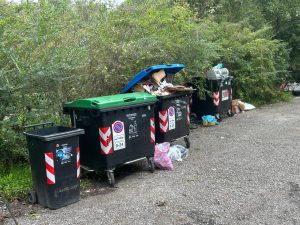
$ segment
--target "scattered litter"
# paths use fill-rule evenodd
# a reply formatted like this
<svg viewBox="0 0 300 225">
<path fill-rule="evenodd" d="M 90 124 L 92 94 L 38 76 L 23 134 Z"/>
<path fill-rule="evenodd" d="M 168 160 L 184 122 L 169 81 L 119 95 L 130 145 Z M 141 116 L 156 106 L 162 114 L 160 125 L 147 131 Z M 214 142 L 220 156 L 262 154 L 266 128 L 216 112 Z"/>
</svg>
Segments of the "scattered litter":
<svg viewBox="0 0 300 225">
<path fill-rule="evenodd" d="M 171 160 L 182 161 L 182 159 L 183 159 L 187 158 L 188 154 L 188 149 L 183 146 L 179 145 L 173 145 L 175 146 L 171 146 L 169 150 L 168 155 L 169 156 Z"/>
<path fill-rule="evenodd" d="M 240 101 L 242 100 L 237 99 L 236 100 L 232 100 L 232 112 L 236 114 L 239 113 L 244 112 L 242 111 L 247 111 L 255 109 L 255 108 L 256 107 L 251 104 Z"/>
<path fill-rule="evenodd" d="M 253 105 L 248 103 L 244 103 L 245 107 L 245 109 L 243 110 L 247 111 L 255 109 L 255 105 L 254 107 Z"/>
<path fill-rule="evenodd" d="M 173 170 L 173 166 L 172 161 L 168 155 L 168 154 L 170 147 L 170 143 L 168 142 L 163 142 L 165 143 L 157 144 L 155 146 L 154 159 L 154 163 L 158 168 L 168 170 Z"/>
<path fill-rule="evenodd" d="M 203 126 L 216 126 L 214 125 L 218 124 L 217 119 L 216 120 L 215 116 L 209 115 L 204 115 L 206 116 L 202 116 L 202 122 Z"/>
<path fill-rule="evenodd" d="M 166 74 L 164 70 L 160 70 L 160 71 L 154 73 L 146 80 L 140 82 L 135 85 L 132 89 L 133 91 L 146 92 L 147 92 L 153 95 L 159 96 L 163 96 L 170 95 L 176 92 L 194 90 L 193 88 L 179 85 L 173 85 L 172 82 L 172 78 Z"/>
</svg>

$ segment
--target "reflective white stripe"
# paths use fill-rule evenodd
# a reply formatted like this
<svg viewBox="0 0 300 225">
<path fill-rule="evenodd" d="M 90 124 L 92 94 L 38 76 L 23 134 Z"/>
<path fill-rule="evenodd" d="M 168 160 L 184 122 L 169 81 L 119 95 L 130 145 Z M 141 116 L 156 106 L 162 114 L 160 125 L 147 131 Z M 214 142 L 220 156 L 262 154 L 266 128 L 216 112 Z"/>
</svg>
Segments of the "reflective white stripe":
<svg viewBox="0 0 300 225">
<path fill-rule="evenodd" d="M 80 168 L 81 167 L 77 168 L 77 178 L 79 178 L 80 174 Z"/>
<path fill-rule="evenodd" d="M 166 111 L 165 115 L 162 115 L 159 111 L 159 118 L 163 120 L 165 122 L 168 116 L 167 112 Z"/>
<path fill-rule="evenodd" d="M 151 132 L 151 137 L 154 142 L 155 140 L 155 134 Z"/>
<path fill-rule="evenodd" d="M 107 137 L 108 136 L 112 135 L 111 134 L 111 129 L 109 128 L 106 133 L 104 133 L 100 130 L 102 129 L 99 129 L 100 136 L 105 140 Z"/>
<path fill-rule="evenodd" d="M 101 142 L 101 148 L 106 154 L 109 153 L 110 149 L 111 151 L 112 145 L 112 141 L 111 140 L 107 147 L 105 147 L 104 144 L 103 146 Z"/>
<path fill-rule="evenodd" d="M 46 153 L 45 155 L 45 160 L 47 164 L 54 168 L 54 162 L 52 158 L 50 158 Z"/>
<path fill-rule="evenodd" d="M 112 149 L 112 145 L 111 132 L 111 128 L 109 127 L 107 128 L 102 128 L 103 129 L 107 129 L 107 130 L 104 134 L 101 129 L 101 128 L 99 128 L 100 140 L 100 144 L 102 152 L 106 153 L 104 154 L 109 154 L 109 153 Z M 105 142 L 107 146 L 105 146 L 102 142 L 103 140 L 104 144 Z M 107 143 L 108 139 L 110 139 L 109 143 Z"/>
<path fill-rule="evenodd" d="M 219 92 L 214 92 L 214 98 L 219 98 Z"/>
<path fill-rule="evenodd" d="M 76 164 L 78 167 L 77 168 L 77 179 L 80 175 L 80 165 L 79 167 L 78 165 L 78 163 L 80 159 L 80 154 L 81 153 L 77 152 L 77 164 Z"/>
<path fill-rule="evenodd" d="M 169 126 L 168 127 L 168 122 L 164 127 L 160 122 L 160 127 L 165 133 L 167 131 Z"/>
<path fill-rule="evenodd" d="M 214 100 L 214 103 L 218 104 L 219 102 L 219 100 Z"/>
<path fill-rule="evenodd" d="M 47 169 L 46 171 L 46 174 L 48 179 L 52 181 L 54 184 L 55 182 L 55 178 L 54 174 L 50 173 Z"/>
</svg>

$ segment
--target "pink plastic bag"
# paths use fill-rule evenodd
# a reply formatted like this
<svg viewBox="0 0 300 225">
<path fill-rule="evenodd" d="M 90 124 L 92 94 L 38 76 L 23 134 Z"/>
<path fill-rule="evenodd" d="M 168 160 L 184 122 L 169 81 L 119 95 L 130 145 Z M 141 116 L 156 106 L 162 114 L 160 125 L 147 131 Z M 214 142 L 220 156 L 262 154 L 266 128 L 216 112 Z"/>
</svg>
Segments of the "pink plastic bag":
<svg viewBox="0 0 300 225">
<path fill-rule="evenodd" d="M 169 170 L 173 170 L 173 165 L 171 160 L 168 154 L 170 147 L 170 143 L 166 142 L 163 143 L 155 145 L 154 160 L 155 165 L 159 168 L 162 169 Z"/>
</svg>

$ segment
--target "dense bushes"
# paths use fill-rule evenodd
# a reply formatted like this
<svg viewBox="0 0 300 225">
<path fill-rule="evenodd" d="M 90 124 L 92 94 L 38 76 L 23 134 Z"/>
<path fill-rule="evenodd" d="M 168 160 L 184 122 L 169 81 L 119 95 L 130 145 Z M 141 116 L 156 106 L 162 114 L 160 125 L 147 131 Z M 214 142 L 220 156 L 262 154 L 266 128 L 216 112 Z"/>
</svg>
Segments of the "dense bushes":
<svg viewBox="0 0 300 225">
<path fill-rule="evenodd" d="M 161 63 L 185 63 L 187 68 L 184 72 L 186 79 L 195 75 L 203 75 L 214 64 L 222 62 L 236 78 L 235 96 L 264 103 L 273 101 L 280 97 L 277 87 L 279 83 L 286 79 L 288 64 L 288 52 L 285 43 L 275 39 L 272 26 L 253 27 L 244 21 L 232 21 L 211 15 L 210 5 L 201 17 L 184 1 L 159 0 L 135 1 L 131 0 L 116 8 L 112 8 L 94 1 L 63 1 L 45 0 L 34 3 L 8 4 L 0 0 L 0 71 L 0 160 L 9 163 L 26 159 L 25 141 L 22 133 L 24 125 L 50 120 L 59 123 L 68 123 L 68 119 L 62 115 L 62 102 L 85 97 L 117 93 L 135 73 L 148 66 Z M 178 80 L 185 81 L 179 75 Z"/>
</svg>

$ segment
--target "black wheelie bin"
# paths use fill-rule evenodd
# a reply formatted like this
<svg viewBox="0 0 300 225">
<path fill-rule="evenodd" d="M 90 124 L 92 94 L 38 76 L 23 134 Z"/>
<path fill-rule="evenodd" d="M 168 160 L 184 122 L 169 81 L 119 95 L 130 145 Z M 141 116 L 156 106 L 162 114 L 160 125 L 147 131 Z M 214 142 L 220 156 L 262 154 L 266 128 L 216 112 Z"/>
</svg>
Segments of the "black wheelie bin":
<svg viewBox="0 0 300 225">
<path fill-rule="evenodd" d="M 156 97 L 146 93 L 133 93 L 131 94 L 122 94 L 82 99 L 70 102 L 64 104 L 64 113 L 70 115 L 73 127 L 81 128 L 85 130 L 85 135 L 80 136 L 81 164 L 83 169 L 98 171 L 106 171 L 110 185 L 115 186 L 114 168 L 123 164 L 147 158 L 150 170 L 154 173 L 154 162 L 153 162 L 155 138 L 154 127 L 154 105 L 157 101 Z"/>
<path fill-rule="evenodd" d="M 189 148 L 190 146 L 189 131 L 190 133 L 190 99 L 192 95 L 193 91 L 182 91 L 169 95 L 161 96 L 157 96 L 158 101 L 155 107 L 155 133 L 156 143 L 171 142 L 183 138 L 186 144 L 186 147 Z M 164 70 L 166 75 L 164 79 L 168 82 L 172 82 L 174 75 L 185 67 L 183 64 L 169 64 L 167 65 L 155 65 L 147 68 L 136 74 L 133 78 L 128 84 L 121 92 L 122 93 L 134 92 L 133 91 L 134 86 L 138 83 L 148 80 L 152 74 L 162 70 Z"/>
<path fill-rule="evenodd" d="M 206 81 L 205 86 L 205 96 L 202 100 L 198 95 L 197 91 L 193 93 L 192 99 L 191 112 L 197 115 L 198 118 L 200 118 L 204 115 L 213 115 L 220 121 L 223 115 L 227 114 L 230 117 L 234 115 L 232 112 L 232 91 L 233 77 L 229 75 L 229 71 L 225 68 L 220 69 L 218 68 L 214 68 L 207 73 Z M 203 82 L 200 77 L 194 77 L 192 83 L 193 87 L 197 89 L 197 82 Z"/>
<path fill-rule="evenodd" d="M 29 192 L 28 197 L 29 202 L 34 203 L 38 203 L 43 206 L 47 207 L 51 209 L 56 209 L 70 204 L 80 200 L 80 160 L 79 137 L 80 135 L 84 134 L 84 130 L 80 129 L 58 126 L 53 126 L 53 123 L 44 123 L 27 126 L 26 129 L 33 128 L 33 130 L 23 132 L 26 136 L 32 175 L 33 189 Z M 52 125 L 49 128 L 48 125 Z"/>
</svg>

